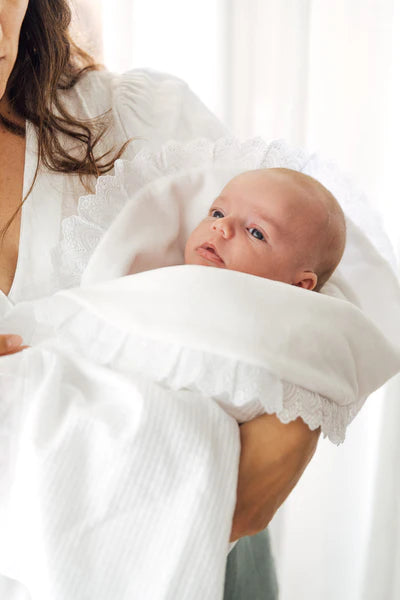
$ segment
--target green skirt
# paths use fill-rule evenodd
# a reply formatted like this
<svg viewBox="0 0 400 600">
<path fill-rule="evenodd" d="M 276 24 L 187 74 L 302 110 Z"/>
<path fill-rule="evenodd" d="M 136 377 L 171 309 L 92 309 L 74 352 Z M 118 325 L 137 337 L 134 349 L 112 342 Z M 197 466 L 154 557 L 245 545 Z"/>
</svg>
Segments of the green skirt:
<svg viewBox="0 0 400 600">
<path fill-rule="evenodd" d="M 272 555 L 268 529 L 254 536 L 241 538 L 232 551 L 228 555 L 225 584 L 224 600 L 278 600 L 278 586 L 274 562 Z"/>
</svg>

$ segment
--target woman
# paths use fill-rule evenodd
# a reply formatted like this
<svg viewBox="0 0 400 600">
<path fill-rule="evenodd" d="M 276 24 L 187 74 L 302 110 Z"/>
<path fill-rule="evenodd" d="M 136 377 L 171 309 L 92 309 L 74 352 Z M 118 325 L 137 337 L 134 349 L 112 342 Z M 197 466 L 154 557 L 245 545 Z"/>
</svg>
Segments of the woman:
<svg viewBox="0 0 400 600">
<path fill-rule="evenodd" d="M 90 243 L 90 232 L 63 228 L 62 219 L 77 213 L 78 198 L 94 185 L 97 176 L 112 170 L 115 160 L 130 149 L 128 144 L 131 137 L 137 140 L 135 147 L 157 147 L 169 139 L 189 140 L 198 137 L 218 138 L 228 132 L 191 92 L 184 83 L 172 77 L 152 72 L 134 71 L 122 76 L 115 76 L 98 68 L 89 56 L 72 43 L 68 35 L 70 11 L 66 0 L 5 0 L 0 7 L 0 205 L 1 209 L 0 300 L 14 303 L 54 292 L 60 288 L 78 284 L 84 261 L 93 249 Z M 231 536 L 232 540 L 263 532 L 239 542 L 229 556 L 226 581 L 225 599 L 261 599 L 277 597 L 276 581 L 267 535 L 262 531 L 296 483 L 314 453 L 320 430 L 313 432 L 299 419 L 285 426 L 273 415 L 265 415 L 240 427 L 242 448 L 239 474 L 237 503 Z M 0 355 L 23 349 L 22 340 L 0 335 Z M 61 261 L 53 261 L 56 247 L 63 252 Z"/>
</svg>

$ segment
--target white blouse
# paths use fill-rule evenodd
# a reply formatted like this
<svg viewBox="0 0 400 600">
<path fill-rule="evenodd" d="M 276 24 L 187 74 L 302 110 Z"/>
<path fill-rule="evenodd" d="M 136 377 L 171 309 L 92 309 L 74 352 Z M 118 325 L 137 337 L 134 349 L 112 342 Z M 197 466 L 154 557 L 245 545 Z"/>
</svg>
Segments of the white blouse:
<svg viewBox="0 0 400 600">
<path fill-rule="evenodd" d="M 199 137 L 215 139 L 225 135 L 229 132 L 181 80 L 169 75 L 149 70 L 132 70 L 122 75 L 118 75 L 105 71 L 90 72 L 71 90 L 63 92 L 66 108 L 79 119 L 91 119 L 109 111 L 110 126 L 106 136 L 100 142 L 97 152 L 101 154 L 113 147 L 118 150 L 126 140 L 133 138 L 135 142 L 135 152 L 144 147 L 156 149 L 166 141 L 172 139 L 184 141 Z M 50 172 L 41 165 L 33 190 L 22 207 L 19 255 L 14 280 L 7 299 L 0 294 L 0 307 L 51 294 L 59 289 L 75 284 L 75 280 L 57 272 L 53 252 L 60 241 L 63 219 L 77 213 L 79 197 L 86 192 L 77 175 Z M 37 136 L 33 126 L 27 122 L 24 180 L 24 197 L 32 183 L 37 163 Z M 124 155 L 132 158 L 132 149 L 128 147 Z M 71 140 L 66 139 L 65 144 L 72 149 Z"/>
</svg>

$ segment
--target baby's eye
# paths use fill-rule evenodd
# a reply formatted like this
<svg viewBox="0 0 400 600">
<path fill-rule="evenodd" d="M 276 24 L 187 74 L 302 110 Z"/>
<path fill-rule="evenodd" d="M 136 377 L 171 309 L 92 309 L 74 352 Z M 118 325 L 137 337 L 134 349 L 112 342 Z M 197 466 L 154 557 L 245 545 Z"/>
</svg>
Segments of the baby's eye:
<svg viewBox="0 0 400 600">
<path fill-rule="evenodd" d="M 215 218 L 223 218 L 224 216 L 221 210 L 217 209 L 213 209 L 215 210 L 211 210 L 210 215 Z"/>
<path fill-rule="evenodd" d="M 257 239 L 261 240 L 265 240 L 264 236 L 261 231 L 260 232 L 257 228 L 251 227 L 248 230 L 250 234 L 251 235 Z"/>
</svg>

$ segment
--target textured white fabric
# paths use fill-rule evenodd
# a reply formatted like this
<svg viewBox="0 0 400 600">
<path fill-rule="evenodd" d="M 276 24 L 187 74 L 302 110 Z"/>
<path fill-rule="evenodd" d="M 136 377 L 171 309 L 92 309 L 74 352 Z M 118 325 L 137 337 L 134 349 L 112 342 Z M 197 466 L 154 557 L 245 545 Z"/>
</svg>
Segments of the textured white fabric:
<svg viewBox="0 0 400 600">
<path fill-rule="evenodd" d="M 21 324 L 36 319 L 31 335 L 33 348 L 0 360 L 0 392 L 1 398 L 0 455 L 7 458 L 0 474 L 0 572 L 25 584 L 33 600 L 139 597 L 181 599 L 222 598 L 226 556 L 234 506 L 239 448 L 238 428 L 233 417 L 246 421 L 272 407 L 275 412 L 282 381 L 304 386 L 319 396 L 317 416 L 329 414 L 332 403 L 339 413 L 383 383 L 399 368 L 400 356 L 357 307 L 348 302 L 238 272 L 194 266 L 177 266 L 144 272 L 92 286 L 59 292 L 49 299 L 18 304 L 9 314 Z M 154 563 L 159 575 L 154 578 Z"/>
<path fill-rule="evenodd" d="M 2 403 L 2 451 L 7 451 L 7 469 L 2 469 L 0 521 L 1 525 L 0 562 L 2 574 L 23 584 L 32 600 L 65 600 L 151 598 L 222 598 L 227 548 L 235 497 L 239 442 L 237 425 L 217 405 L 201 395 L 187 392 L 173 393 L 138 376 L 129 379 L 108 368 L 83 361 L 82 357 L 52 347 L 50 353 L 44 348 L 26 352 L 27 363 L 17 365 L 11 356 L 1 363 L 1 384 L 8 400 Z M 13 373 L 7 382 L 4 371 L 8 366 Z M 20 400 L 12 407 L 12 398 Z"/>
</svg>

